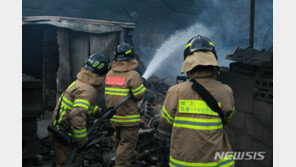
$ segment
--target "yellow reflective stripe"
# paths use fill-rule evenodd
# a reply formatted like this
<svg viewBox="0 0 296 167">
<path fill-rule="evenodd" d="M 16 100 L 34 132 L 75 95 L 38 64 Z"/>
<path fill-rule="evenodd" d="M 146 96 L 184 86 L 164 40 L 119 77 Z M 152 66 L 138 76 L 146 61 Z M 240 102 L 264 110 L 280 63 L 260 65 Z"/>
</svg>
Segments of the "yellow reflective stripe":
<svg viewBox="0 0 296 167">
<path fill-rule="evenodd" d="M 110 92 L 106 91 L 108 92 L 105 91 L 105 94 L 114 95 L 123 96 L 127 96 L 129 94 L 127 93 L 122 93 Z"/>
<path fill-rule="evenodd" d="M 93 63 L 92 67 L 97 67 L 100 63 L 100 61 L 95 61 L 97 62 Z"/>
<path fill-rule="evenodd" d="M 127 54 L 131 53 L 131 50 L 129 50 L 124 53 Z"/>
<path fill-rule="evenodd" d="M 136 115 L 122 116 L 114 115 L 113 118 L 140 118 L 140 115 Z"/>
<path fill-rule="evenodd" d="M 127 89 L 113 88 L 105 87 L 105 94 L 115 95 L 122 96 L 127 96 L 129 93 L 129 89 Z"/>
<path fill-rule="evenodd" d="M 215 45 L 211 42 L 208 43 L 213 46 Z"/>
<path fill-rule="evenodd" d="M 168 123 L 173 124 L 174 120 L 175 119 L 170 116 L 165 108 L 165 106 L 163 106 L 162 109 L 162 117 L 167 120 Z"/>
<path fill-rule="evenodd" d="M 139 122 L 140 120 L 140 115 L 135 115 L 121 116 L 115 115 L 109 120 L 116 122 Z"/>
<path fill-rule="evenodd" d="M 86 132 L 86 128 L 78 130 L 74 129 L 73 132 L 76 133 L 81 133 Z"/>
<path fill-rule="evenodd" d="M 233 107 L 231 114 L 225 119 L 228 121 L 229 121 L 233 118 L 232 117 L 235 113 L 235 107 Z"/>
<path fill-rule="evenodd" d="M 95 106 L 93 109 L 94 114 L 98 109 L 98 106 Z"/>
<path fill-rule="evenodd" d="M 66 112 L 66 110 L 72 110 L 73 106 L 73 102 L 69 100 L 65 97 L 63 95 L 62 93 L 62 95 L 59 99 L 61 102 L 59 103 L 61 103 L 61 107 L 59 113 L 59 119 L 54 121 L 54 125 L 58 128 L 56 129 L 59 129 L 59 125 L 63 117 Z M 61 101 L 61 97 L 62 97 L 62 101 Z M 73 83 L 70 85 L 71 86 Z"/>
<path fill-rule="evenodd" d="M 57 120 L 55 120 L 53 124 L 55 126 L 56 126 L 57 129 L 59 129 L 59 124 L 57 124 Z"/>
<path fill-rule="evenodd" d="M 55 119 L 54 123 L 54 127 L 55 125 L 58 130 L 59 130 L 59 123 L 58 125 Z"/>
<path fill-rule="evenodd" d="M 74 135 L 72 133 L 68 132 L 67 133 L 68 135 L 72 137 L 74 137 Z"/>
<path fill-rule="evenodd" d="M 198 167 L 196 166 L 200 167 L 198 166 L 212 167 L 216 166 L 220 163 L 216 162 L 208 163 L 198 163 L 188 162 L 177 160 L 173 158 L 170 155 L 170 163 L 175 166 L 179 167 L 181 165 L 187 167 L 187 166 L 190 167 Z"/>
<path fill-rule="evenodd" d="M 87 132 L 80 134 L 73 134 L 73 137 L 78 138 L 82 138 L 87 136 Z"/>
<path fill-rule="evenodd" d="M 69 110 L 72 110 L 73 106 L 73 102 L 69 100 L 65 97 L 63 96 L 62 98 L 61 107 L 63 107 Z"/>
<path fill-rule="evenodd" d="M 135 89 L 132 89 L 132 92 L 136 92 L 137 91 L 143 87 L 145 86 L 142 84 L 140 86 Z"/>
<path fill-rule="evenodd" d="M 144 86 L 142 89 L 137 92 L 133 93 L 135 97 L 136 96 L 140 94 L 146 90 L 146 88 Z"/>
<path fill-rule="evenodd" d="M 198 122 L 205 123 L 221 123 L 221 119 L 220 118 L 214 119 L 210 119 L 198 118 L 184 117 L 180 117 L 176 116 L 175 119 L 175 120 L 184 121 Z"/>
<path fill-rule="evenodd" d="M 74 128 L 73 132 L 73 136 L 76 138 L 81 138 L 87 136 L 87 132 L 85 127 L 84 129 L 79 130 L 75 130 Z"/>
<path fill-rule="evenodd" d="M 87 100 L 81 99 L 76 99 L 74 102 L 73 108 L 74 107 L 79 107 L 77 106 L 85 108 L 88 110 L 89 110 L 90 104 Z"/>
<path fill-rule="evenodd" d="M 61 108 L 60 110 L 60 114 L 58 122 L 58 125 L 60 123 L 63 117 L 66 112 L 65 108 Z"/>
<path fill-rule="evenodd" d="M 111 118 L 110 120 L 116 122 L 140 122 L 140 118 L 136 119 L 127 120 L 123 120 Z"/>
<path fill-rule="evenodd" d="M 179 167 L 228 167 L 232 165 L 234 165 L 234 160 L 233 155 L 231 155 L 229 156 L 224 158 L 219 160 L 220 161 L 214 162 L 202 163 L 188 162 L 177 160 L 171 157 L 170 155 L 170 166 Z"/>
<path fill-rule="evenodd" d="M 142 83 L 138 88 L 132 90 L 132 92 L 134 95 L 135 96 L 139 94 L 140 94 L 146 90 L 146 89 Z"/>
<path fill-rule="evenodd" d="M 180 99 L 179 102 L 179 113 L 197 114 L 201 114 L 210 115 L 219 116 L 219 114 L 211 109 L 207 104 L 205 101 L 201 100 L 188 100 Z M 221 103 L 218 102 L 218 105 L 221 106 Z"/>
<path fill-rule="evenodd" d="M 75 85 L 76 81 L 74 81 L 67 87 L 68 91 L 70 89 Z"/>
<path fill-rule="evenodd" d="M 173 126 L 175 127 L 191 129 L 200 130 L 213 130 L 222 129 L 223 127 L 220 117 L 219 119 L 204 119 L 198 118 L 180 117 L 175 117 L 174 123 Z"/>
<path fill-rule="evenodd" d="M 185 47 L 184 51 L 187 47 L 188 47 L 192 45 L 192 43 L 188 43 Z"/>
<path fill-rule="evenodd" d="M 124 92 L 129 92 L 129 89 L 113 88 L 107 87 L 105 87 L 105 90 L 117 91 Z"/>
<path fill-rule="evenodd" d="M 100 69 L 106 64 L 104 63 L 102 63 L 96 68 Z"/>
</svg>

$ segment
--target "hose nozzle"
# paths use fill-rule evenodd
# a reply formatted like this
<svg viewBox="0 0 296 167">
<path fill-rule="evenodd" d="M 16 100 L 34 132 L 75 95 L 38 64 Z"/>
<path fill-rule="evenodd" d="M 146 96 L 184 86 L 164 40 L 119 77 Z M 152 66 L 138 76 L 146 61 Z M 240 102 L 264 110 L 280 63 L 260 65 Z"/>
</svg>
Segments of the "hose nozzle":
<svg viewBox="0 0 296 167">
<path fill-rule="evenodd" d="M 142 81 L 144 85 L 146 84 L 146 80 L 142 75 L 141 79 L 142 77 Z"/>
</svg>

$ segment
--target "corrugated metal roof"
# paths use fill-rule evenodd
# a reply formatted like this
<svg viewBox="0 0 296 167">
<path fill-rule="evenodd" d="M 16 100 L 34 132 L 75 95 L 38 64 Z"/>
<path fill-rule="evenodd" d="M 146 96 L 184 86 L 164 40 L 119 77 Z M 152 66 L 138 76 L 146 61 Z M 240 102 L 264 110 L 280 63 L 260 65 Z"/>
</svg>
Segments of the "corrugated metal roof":
<svg viewBox="0 0 296 167">
<path fill-rule="evenodd" d="M 24 25 L 37 24 L 43 24 L 52 25 L 58 27 L 66 28 L 71 29 L 75 31 L 79 31 L 91 33 L 105 33 L 118 31 L 122 31 L 123 28 L 128 28 L 132 29 L 136 28 L 134 23 L 120 22 L 111 21 L 99 20 L 90 19 L 76 18 L 69 17 L 53 16 L 26 16 L 22 18 L 22 24 Z"/>
<path fill-rule="evenodd" d="M 241 63 L 252 65 L 261 66 L 269 64 L 273 65 L 272 64 L 273 56 L 272 47 L 270 51 L 262 50 L 258 50 L 250 48 L 244 48 L 236 47 L 233 54 L 229 55 L 226 56 L 226 59 L 238 62 L 243 62 Z"/>
</svg>

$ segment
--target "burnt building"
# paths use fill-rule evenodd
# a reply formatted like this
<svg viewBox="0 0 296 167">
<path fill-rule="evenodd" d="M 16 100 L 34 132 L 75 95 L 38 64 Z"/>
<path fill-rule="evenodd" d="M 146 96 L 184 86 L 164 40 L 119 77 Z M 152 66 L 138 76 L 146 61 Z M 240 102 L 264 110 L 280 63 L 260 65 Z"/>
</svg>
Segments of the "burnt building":
<svg viewBox="0 0 296 167">
<path fill-rule="evenodd" d="M 227 84 L 232 88 L 234 93 L 236 114 L 233 116 L 232 120 L 225 128 L 232 144 L 233 151 L 240 152 L 241 153 L 237 158 L 237 166 L 244 167 L 262 167 L 260 166 L 268 167 L 272 166 L 273 137 L 273 58 L 272 47 L 269 51 L 263 50 L 259 51 L 251 48 L 241 48 L 237 47 L 233 54 L 226 56 L 226 59 L 234 61 L 234 62 L 230 64 L 230 69 L 222 69 L 218 79 Z M 265 160 L 240 160 L 239 157 L 243 156 L 242 152 L 249 152 L 253 152 L 253 156 L 255 151 L 260 152 L 264 152 Z"/>
<path fill-rule="evenodd" d="M 22 69 L 24 73 L 42 81 L 42 91 L 43 113 L 53 110 L 56 102 L 56 98 L 76 76 L 80 69 L 91 54 L 98 52 L 100 52 L 108 56 L 113 60 L 114 50 L 119 43 L 122 42 L 132 43 L 132 32 L 135 27 L 134 23 L 115 22 L 111 21 L 97 20 L 66 17 L 52 16 L 27 16 L 22 18 L 22 32 L 23 36 L 22 40 L 23 46 Z M 51 114 L 42 114 L 47 118 Z"/>
<path fill-rule="evenodd" d="M 42 111 L 42 86 L 41 81 L 40 79 L 36 79 L 31 76 L 24 74 L 23 73 L 22 80 L 22 165 L 25 166 L 32 166 L 34 157 L 36 157 L 36 153 L 34 151 L 32 143 L 36 140 L 37 137 L 36 133 L 37 129 L 37 121 L 36 117 L 40 116 Z"/>
</svg>

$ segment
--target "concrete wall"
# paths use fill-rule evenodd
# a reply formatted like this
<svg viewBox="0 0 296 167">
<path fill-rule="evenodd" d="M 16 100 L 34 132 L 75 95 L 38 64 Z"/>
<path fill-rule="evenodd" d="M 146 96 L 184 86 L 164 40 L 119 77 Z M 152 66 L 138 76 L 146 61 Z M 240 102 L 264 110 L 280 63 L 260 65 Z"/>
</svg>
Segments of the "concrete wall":
<svg viewBox="0 0 296 167">
<path fill-rule="evenodd" d="M 256 93 L 259 89 L 262 92 L 272 93 L 272 84 L 270 89 L 270 87 L 258 86 L 258 81 L 264 79 L 264 76 L 271 76 L 266 74 L 267 70 L 263 69 L 263 70 L 258 67 L 252 67 L 248 70 L 253 72 L 244 73 L 243 70 L 237 70 L 233 68 L 229 71 L 222 71 L 219 77 L 220 80 L 225 83 L 232 87 L 234 93 L 235 99 L 236 114 L 233 117 L 231 122 L 227 125 L 225 127 L 226 130 L 232 145 L 233 151 L 262 151 L 266 152 L 264 160 L 236 160 L 236 166 L 243 167 L 262 167 L 271 167 L 273 158 L 272 159 L 272 155 L 273 147 L 272 149 L 273 139 L 273 114 L 273 107 L 272 100 L 267 100 L 256 98 Z M 271 78 L 269 81 L 273 79 Z"/>
</svg>

